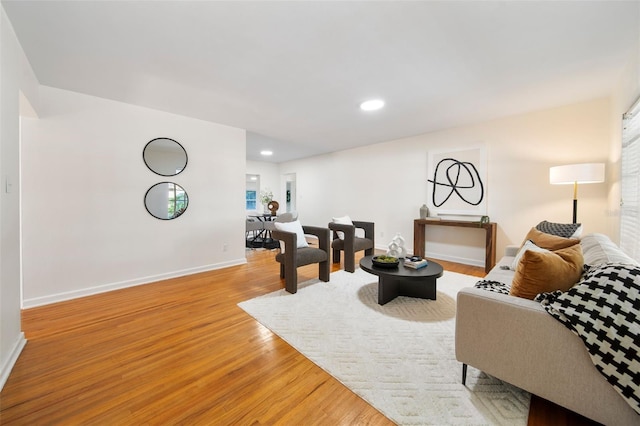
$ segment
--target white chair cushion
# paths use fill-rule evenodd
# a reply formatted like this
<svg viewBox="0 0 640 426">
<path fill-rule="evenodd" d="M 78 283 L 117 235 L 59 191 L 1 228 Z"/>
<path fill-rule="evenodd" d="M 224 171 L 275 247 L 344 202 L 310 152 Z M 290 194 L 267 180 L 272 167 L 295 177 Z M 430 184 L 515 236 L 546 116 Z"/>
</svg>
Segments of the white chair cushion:
<svg viewBox="0 0 640 426">
<path fill-rule="evenodd" d="M 348 215 L 346 215 L 342 217 L 333 217 L 332 220 L 333 222 L 338 224 L 353 225 L 352 221 Z M 341 231 L 336 231 L 337 234 L 339 239 L 344 240 L 344 233 Z"/>
<path fill-rule="evenodd" d="M 275 229 L 286 232 L 291 232 L 296 233 L 297 237 L 297 248 L 303 248 L 308 246 L 302 226 L 300 222 L 296 220 L 292 222 L 273 222 Z M 285 245 L 281 240 L 280 245 L 282 254 L 285 252 Z"/>
</svg>

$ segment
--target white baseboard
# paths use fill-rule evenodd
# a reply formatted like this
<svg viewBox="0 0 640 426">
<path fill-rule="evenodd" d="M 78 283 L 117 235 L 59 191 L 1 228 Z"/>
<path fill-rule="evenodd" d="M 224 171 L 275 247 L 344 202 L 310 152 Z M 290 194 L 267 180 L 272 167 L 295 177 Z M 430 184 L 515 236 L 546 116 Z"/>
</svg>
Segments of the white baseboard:
<svg viewBox="0 0 640 426">
<path fill-rule="evenodd" d="M 426 252 L 425 257 L 434 259 L 438 259 L 466 265 L 476 266 L 485 268 L 485 263 L 483 259 L 473 259 L 456 256 L 447 255 L 439 252 Z M 376 249 L 385 251 L 389 248 L 386 246 L 376 245 Z M 407 255 L 413 255 L 413 252 L 408 252 Z"/>
<path fill-rule="evenodd" d="M 27 341 L 23 332 L 21 332 L 15 342 L 8 358 L 2 365 L 2 369 L 0 373 L 0 391 L 2 390 L 5 384 L 8 379 L 11 372 L 21 353 L 27 342 Z"/>
<path fill-rule="evenodd" d="M 484 268 L 485 264 L 484 259 L 473 259 L 443 254 L 439 252 L 426 252 L 425 257 L 434 259 L 438 259 L 466 265 L 476 266 Z"/>
<path fill-rule="evenodd" d="M 77 290 L 33 298 L 23 300 L 23 309 L 46 305 L 111 291 L 155 282 L 178 277 L 244 264 L 246 263 L 246 258 L 239 259 L 208 265 L 201 266 L 167 273 L 130 280 L 85 288 Z"/>
</svg>

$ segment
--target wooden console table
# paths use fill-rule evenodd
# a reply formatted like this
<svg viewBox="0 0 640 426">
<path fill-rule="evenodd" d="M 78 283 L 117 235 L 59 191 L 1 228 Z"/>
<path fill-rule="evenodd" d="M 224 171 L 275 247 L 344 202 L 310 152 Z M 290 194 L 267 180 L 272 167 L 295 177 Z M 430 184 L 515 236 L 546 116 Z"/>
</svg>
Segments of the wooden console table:
<svg viewBox="0 0 640 426">
<path fill-rule="evenodd" d="M 438 226 L 447 226 L 473 228 L 477 228 L 484 229 L 486 233 L 485 256 L 485 272 L 489 272 L 495 265 L 496 259 L 496 249 L 495 245 L 497 224 L 493 222 L 485 223 L 484 224 L 477 222 L 454 220 L 442 220 L 414 219 L 414 255 L 425 258 L 425 228 L 427 225 Z"/>
</svg>

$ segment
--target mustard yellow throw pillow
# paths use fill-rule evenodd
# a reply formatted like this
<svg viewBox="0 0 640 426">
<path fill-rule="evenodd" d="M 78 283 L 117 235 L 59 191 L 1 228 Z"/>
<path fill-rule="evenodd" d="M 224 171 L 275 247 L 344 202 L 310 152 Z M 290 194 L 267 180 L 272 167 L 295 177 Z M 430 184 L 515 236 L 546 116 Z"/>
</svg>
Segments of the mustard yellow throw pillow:
<svg viewBox="0 0 640 426">
<path fill-rule="evenodd" d="M 577 244 L 581 241 L 576 238 L 565 238 L 539 231 L 535 228 L 531 228 L 531 229 L 525 238 L 523 244 L 528 240 L 530 240 L 538 247 L 549 250 L 556 250 L 566 248 Z"/>
<path fill-rule="evenodd" d="M 571 246 L 550 252 L 526 251 L 517 266 L 509 295 L 530 299 L 534 299 L 537 294 L 545 292 L 551 292 L 556 290 L 567 291 L 578 282 L 582 274 L 584 262 L 581 245 L 575 244 Z"/>
</svg>

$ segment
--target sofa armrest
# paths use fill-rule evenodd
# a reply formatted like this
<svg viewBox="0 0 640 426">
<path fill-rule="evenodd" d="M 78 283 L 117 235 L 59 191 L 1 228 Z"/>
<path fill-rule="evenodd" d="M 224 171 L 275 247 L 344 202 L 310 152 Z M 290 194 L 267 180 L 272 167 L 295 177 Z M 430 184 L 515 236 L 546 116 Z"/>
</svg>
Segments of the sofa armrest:
<svg viewBox="0 0 640 426">
<path fill-rule="evenodd" d="M 491 371 L 506 369 L 501 378 L 507 381 L 511 375 L 520 376 L 522 372 L 513 364 L 513 359 L 526 359 L 537 354 L 521 350 L 533 340 L 526 333 L 527 326 L 533 324 L 539 329 L 539 321 L 546 322 L 555 322 L 537 302 L 530 300 L 502 294 L 478 288 L 464 288 L 457 294 L 456 323 L 455 342 L 456 358 L 460 361 L 492 374 Z M 509 367 L 514 367 L 515 371 L 509 371 Z"/>
<path fill-rule="evenodd" d="M 516 245 L 507 245 L 505 248 L 505 254 L 503 255 L 510 257 L 515 257 L 517 254 L 520 248 L 520 246 Z"/>
</svg>

